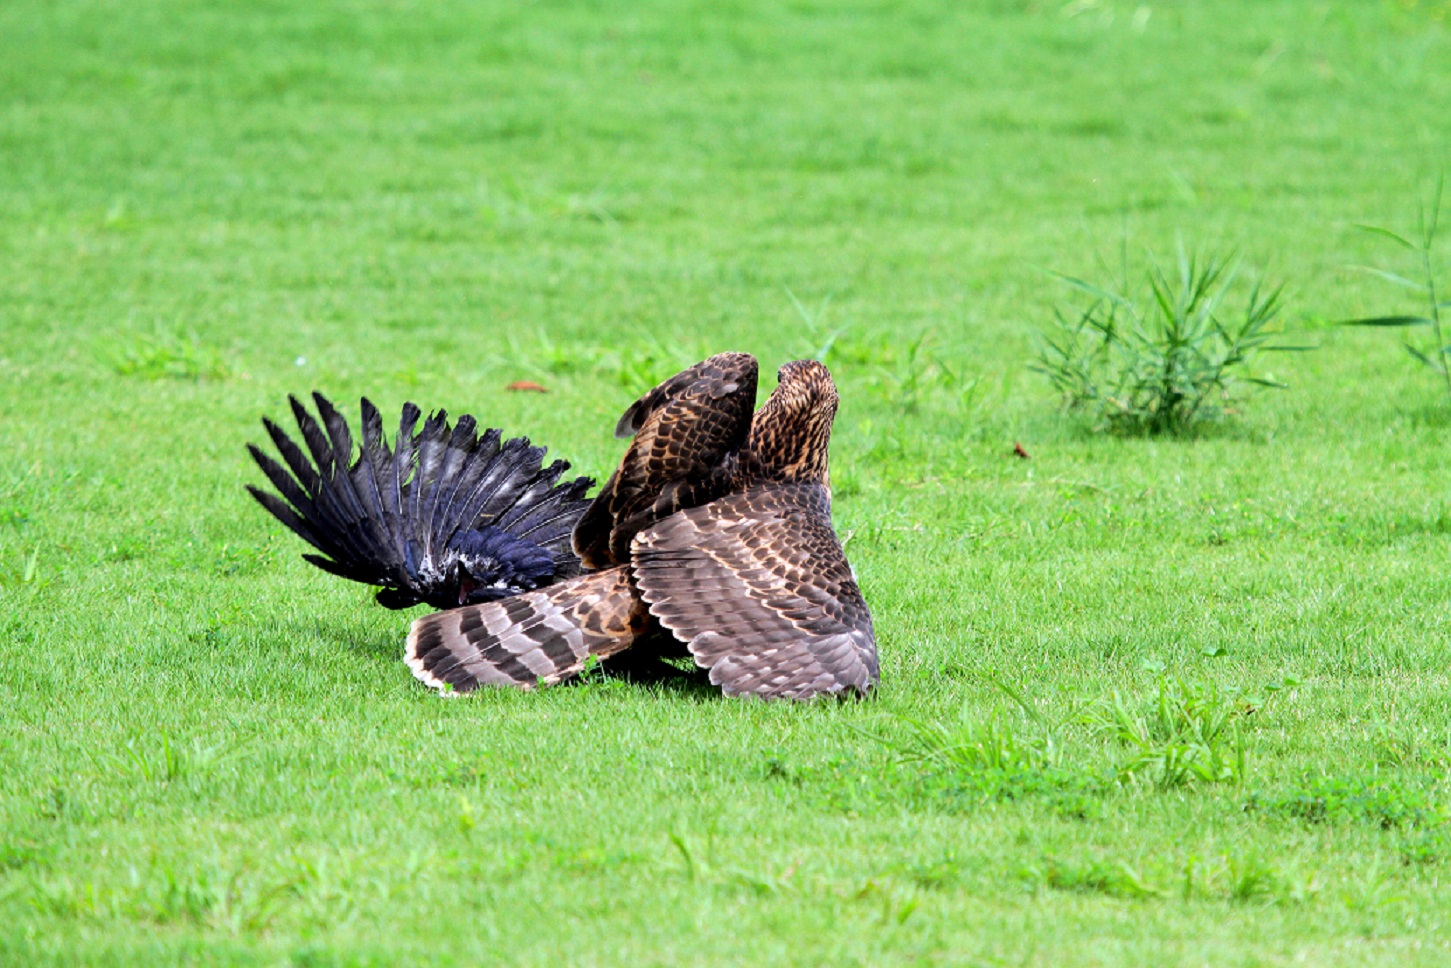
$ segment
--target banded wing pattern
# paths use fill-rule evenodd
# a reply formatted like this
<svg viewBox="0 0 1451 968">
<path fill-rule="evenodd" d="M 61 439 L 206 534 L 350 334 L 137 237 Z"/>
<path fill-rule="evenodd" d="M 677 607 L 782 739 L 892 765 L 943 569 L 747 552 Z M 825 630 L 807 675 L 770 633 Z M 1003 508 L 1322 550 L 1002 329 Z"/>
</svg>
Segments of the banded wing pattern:
<svg viewBox="0 0 1451 968">
<path fill-rule="evenodd" d="M 640 592 L 659 622 L 687 644 L 696 661 L 727 694 L 803 699 L 815 696 L 868 691 L 879 675 L 872 619 L 830 523 L 830 494 L 820 485 L 776 485 L 749 490 L 671 516 L 634 538 L 633 569 Z"/>
<path fill-rule="evenodd" d="M 465 693 L 481 685 L 509 685 L 526 688 L 539 684 L 553 684 L 581 672 L 589 655 L 603 659 L 631 646 L 650 626 L 649 616 L 623 567 L 574 577 L 545 589 L 496 602 L 439 612 L 421 618 L 413 624 L 406 644 L 405 659 L 419 679 L 432 687 Z"/>
<path fill-rule="evenodd" d="M 599 568 L 628 561 L 630 541 L 638 531 L 681 509 L 705 503 L 730 491 L 736 455 L 748 440 L 757 388 L 758 366 L 754 357 L 743 353 L 723 353 L 688 368 L 641 397 L 623 415 L 616 428 L 617 436 L 634 436 L 619 466 L 576 526 L 573 546 L 587 568 Z"/>
</svg>

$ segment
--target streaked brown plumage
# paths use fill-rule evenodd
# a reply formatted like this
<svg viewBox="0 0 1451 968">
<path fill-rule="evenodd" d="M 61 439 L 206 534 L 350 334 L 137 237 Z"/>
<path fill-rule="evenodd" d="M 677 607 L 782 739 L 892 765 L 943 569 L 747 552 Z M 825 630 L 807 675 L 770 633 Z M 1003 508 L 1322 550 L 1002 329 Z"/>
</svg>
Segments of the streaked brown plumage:
<svg viewBox="0 0 1451 968">
<path fill-rule="evenodd" d="M 557 682 L 580 672 L 591 654 L 603 660 L 629 649 L 660 652 L 671 639 L 681 643 L 727 694 L 805 699 L 821 695 L 868 692 L 877 682 L 878 666 L 872 620 L 830 521 L 828 446 L 838 398 L 827 368 L 813 361 L 788 362 L 779 370 L 779 385 L 759 411 L 752 413 L 757 385 L 757 361 L 746 353 L 725 353 L 691 367 L 642 396 L 622 417 L 615 433 L 635 438 L 616 471 L 575 527 L 574 546 L 590 573 L 514 598 L 425 616 L 413 624 L 406 653 L 415 674 L 431 686 L 465 692 L 485 683 L 526 687 Z"/>
</svg>

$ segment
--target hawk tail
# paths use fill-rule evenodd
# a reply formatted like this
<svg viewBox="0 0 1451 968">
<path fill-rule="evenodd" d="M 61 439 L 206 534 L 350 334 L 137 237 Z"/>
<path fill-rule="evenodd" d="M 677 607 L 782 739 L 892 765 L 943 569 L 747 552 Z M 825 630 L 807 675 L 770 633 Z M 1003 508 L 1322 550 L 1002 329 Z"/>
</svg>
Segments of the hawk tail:
<svg viewBox="0 0 1451 968">
<path fill-rule="evenodd" d="M 404 657 L 418 679 L 439 691 L 468 692 L 482 685 L 504 685 L 525 688 L 553 684 L 582 672 L 590 655 L 602 660 L 631 646 L 652 628 L 651 618 L 626 569 L 619 567 L 571 578 L 546 588 L 501 600 L 426 615 L 412 623 Z"/>
</svg>

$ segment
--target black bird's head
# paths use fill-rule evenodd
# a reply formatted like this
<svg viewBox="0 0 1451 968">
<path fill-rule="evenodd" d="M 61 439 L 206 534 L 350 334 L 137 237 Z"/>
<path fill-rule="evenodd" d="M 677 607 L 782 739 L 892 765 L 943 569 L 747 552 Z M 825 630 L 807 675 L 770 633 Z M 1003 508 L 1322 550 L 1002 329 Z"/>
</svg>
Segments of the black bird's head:
<svg viewBox="0 0 1451 968">
<path fill-rule="evenodd" d="M 457 532 L 437 557 L 420 559 L 413 542 L 408 542 L 406 565 L 413 583 L 410 589 L 383 588 L 376 596 L 379 603 L 391 609 L 405 608 L 425 602 L 440 610 L 506 598 L 548 584 L 556 575 L 555 557 L 545 548 L 492 525 Z"/>
<path fill-rule="evenodd" d="M 449 603 L 450 607 L 495 600 L 537 588 L 554 577 L 555 565 L 553 556 L 545 549 L 526 539 L 520 538 L 489 524 L 476 530 L 460 531 L 450 542 L 445 553 L 445 570 L 454 571 L 457 588 L 457 601 Z"/>
</svg>

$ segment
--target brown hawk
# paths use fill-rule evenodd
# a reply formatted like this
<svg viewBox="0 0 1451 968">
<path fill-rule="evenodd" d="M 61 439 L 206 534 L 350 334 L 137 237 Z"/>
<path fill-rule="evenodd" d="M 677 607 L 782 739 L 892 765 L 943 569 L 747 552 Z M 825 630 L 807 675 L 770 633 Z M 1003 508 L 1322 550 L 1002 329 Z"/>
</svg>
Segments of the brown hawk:
<svg viewBox="0 0 1451 968">
<path fill-rule="evenodd" d="M 575 525 L 572 544 L 587 572 L 535 591 L 428 615 L 413 623 L 405 656 L 418 679 L 435 688 L 465 693 L 482 685 L 547 686 L 580 674 L 591 656 L 606 661 L 628 649 L 667 655 L 672 643 L 684 649 L 728 695 L 795 698 L 867 693 L 878 680 L 878 659 L 870 614 L 831 523 L 827 446 L 839 399 L 827 368 L 814 361 L 789 362 L 779 369 L 779 386 L 754 414 L 758 366 L 750 354 L 725 352 L 673 376 L 635 402 L 620 419 L 615 435 L 633 439 L 618 468 Z"/>
</svg>

